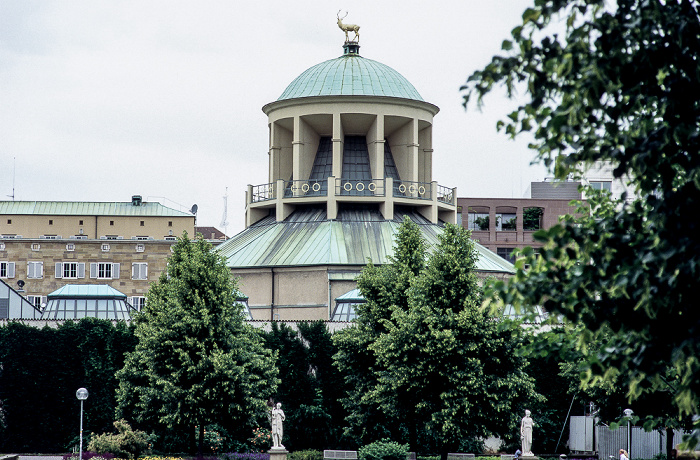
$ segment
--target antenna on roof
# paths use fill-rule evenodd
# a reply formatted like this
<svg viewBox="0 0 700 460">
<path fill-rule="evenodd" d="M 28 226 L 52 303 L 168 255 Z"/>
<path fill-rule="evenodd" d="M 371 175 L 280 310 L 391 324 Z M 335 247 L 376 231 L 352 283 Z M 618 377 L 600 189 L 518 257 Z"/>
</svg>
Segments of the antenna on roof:
<svg viewBox="0 0 700 460">
<path fill-rule="evenodd" d="M 228 227 L 229 223 L 227 220 L 227 207 L 228 191 L 228 187 L 226 187 L 226 191 L 224 196 L 223 197 L 224 203 L 224 207 L 222 219 L 220 225 L 224 230 L 224 235 L 228 234 L 227 233 L 227 225 Z"/>
<path fill-rule="evenodd" d="M 12 201 L 16 200 L 15 199 L 15 188 L 16 168 L 16 157 L 13 157 L 13 176 L 12 193 L 13 194 L 9 195 L 6 196 L 12 198 Z"/>
<path fill-rule="evenodd" d="M 198 210 L 198 205 L 194 203 L 190 210 L 190 211 L 193 215 L 197 215 L 196 214 Z"/>
</svg>

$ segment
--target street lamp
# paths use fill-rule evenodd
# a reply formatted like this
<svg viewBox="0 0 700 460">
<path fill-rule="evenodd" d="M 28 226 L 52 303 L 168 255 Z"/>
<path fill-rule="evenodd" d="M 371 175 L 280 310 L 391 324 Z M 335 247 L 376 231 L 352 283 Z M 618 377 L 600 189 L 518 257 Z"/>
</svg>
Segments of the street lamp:
<svg viewBox="0 0 700 460">
<path fill-rule="evenodd" d="M 82 460 L 82 456 L 83 442 L 82 438 L 83 430 L 83 402 L 87 399 L 89 394 L 86 388 L 79 388 L 76 392 L 76 396 L 79 401 L 80 399 L 80 421 L 79 452 L 79 459 L 77 460 Z"/>
<path fill-rule="evenodd" d="M 623 411 L 624 415 L 627 419 L 627 429 L 628 427 L 627 434 L 627 452 L 630 459 L 631 459 L 631 429 L 630 425 L 631 421 L 631 418 L 633 414 L 633 410 L 632 410 L 628 408 Z"/>
</svg>

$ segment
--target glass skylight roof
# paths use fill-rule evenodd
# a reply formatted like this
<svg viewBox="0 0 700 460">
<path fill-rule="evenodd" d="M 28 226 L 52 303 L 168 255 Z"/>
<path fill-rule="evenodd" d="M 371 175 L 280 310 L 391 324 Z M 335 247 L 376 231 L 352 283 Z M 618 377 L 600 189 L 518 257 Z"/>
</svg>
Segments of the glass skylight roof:
<svg viewBox="0 0 700 460">
<path fill-rule="evenodd" d="M 136 311 L 127 302 L 126 295 L 107 285 L 67 285 L 48 295 L 48 301 L 45 309 L 42 314 L 42 320 L 68 320 L 89 317 L 116 320 L 131 320 L 131 311 Z"/>
</svg>

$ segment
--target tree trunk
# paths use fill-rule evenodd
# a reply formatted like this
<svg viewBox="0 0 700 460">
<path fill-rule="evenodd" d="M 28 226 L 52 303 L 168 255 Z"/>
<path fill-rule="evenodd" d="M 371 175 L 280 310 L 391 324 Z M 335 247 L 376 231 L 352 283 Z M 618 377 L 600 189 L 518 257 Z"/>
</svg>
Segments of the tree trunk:
<svg viewBox="0 0 700 460">
<path fill-rule="evenodd" d="M 666 454 L 667 460 L 672 460 L 673 458 L 674 440 L 674 432 L 673 428 L 669 427 L 666 427 L 666 437 L 667 435 L 666 444 Z"/>
</svg>

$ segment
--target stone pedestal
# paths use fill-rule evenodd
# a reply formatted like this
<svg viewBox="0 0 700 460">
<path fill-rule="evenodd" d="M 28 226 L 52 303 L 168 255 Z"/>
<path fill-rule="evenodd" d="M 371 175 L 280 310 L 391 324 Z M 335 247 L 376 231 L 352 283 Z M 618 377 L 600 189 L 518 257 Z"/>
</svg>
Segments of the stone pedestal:
<svg viewBox="0 0 700 460">
<path fill-rule="evenodd" d="M 268 452 L 270 455 L 270 460 L 287 460 L 287 456 L 288 452 L 284 447 L 272 447 Z"/>
<path fill-rule="evenodd" d="M 523 455 L 519 458 L 522 460 L 538 460 L 538 457 L 533 454 L 528 454 L 530 455 Z"/>
</svg>

